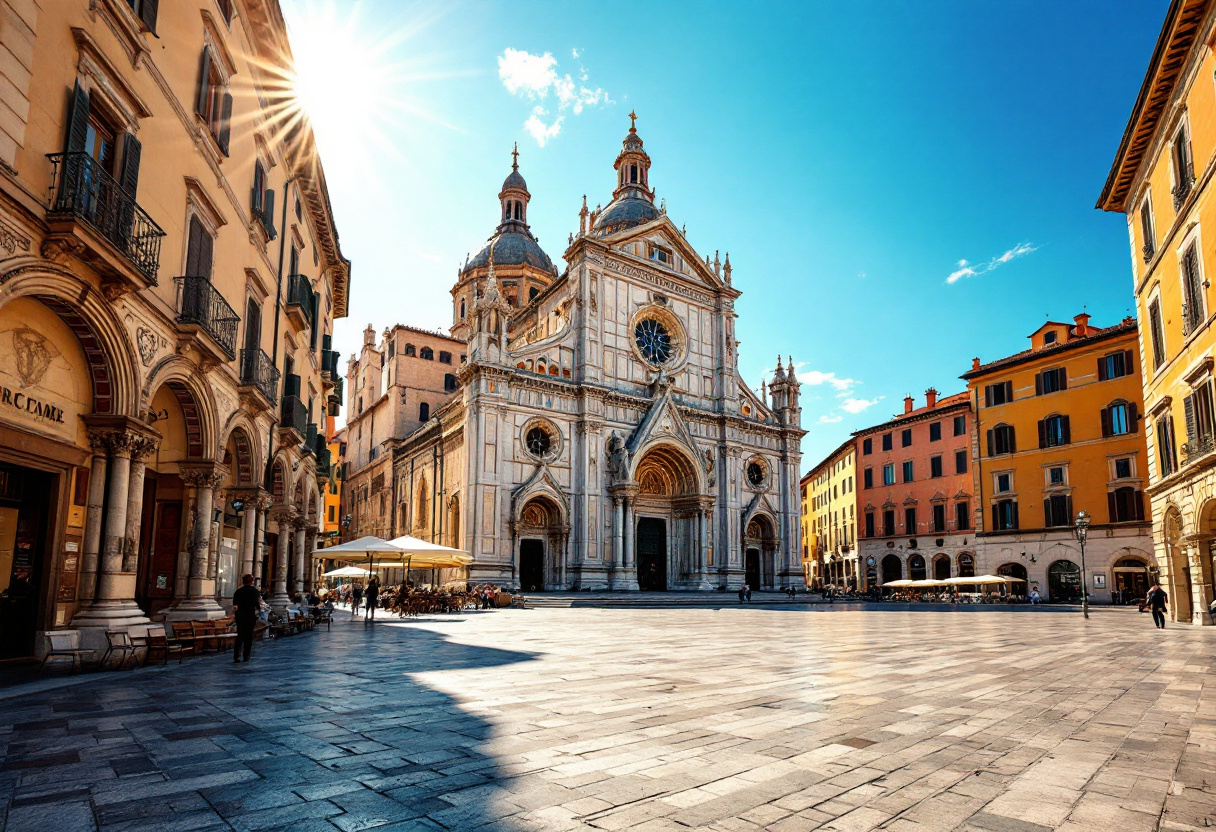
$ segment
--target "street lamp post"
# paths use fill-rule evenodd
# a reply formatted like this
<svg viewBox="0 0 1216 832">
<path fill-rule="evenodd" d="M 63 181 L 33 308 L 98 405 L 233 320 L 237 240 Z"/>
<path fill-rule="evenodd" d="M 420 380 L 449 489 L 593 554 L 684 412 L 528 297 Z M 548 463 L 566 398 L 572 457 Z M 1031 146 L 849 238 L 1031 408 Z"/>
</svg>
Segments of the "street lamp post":
<svg viewBox="0 0 1216 832">
<path fill-rule="evenodd" d="M 1082 609 L 1084 618 L 1089 619 L 1089 605 L 1086 575 L 1085 550 L 1085 544 L 1090 523 L 1090 515 L 1083 510 L 1078 513 L 1075 522 L 1075 534 L 1080 545 L 1081 559 L 1082 597 Z"/>
</svg>

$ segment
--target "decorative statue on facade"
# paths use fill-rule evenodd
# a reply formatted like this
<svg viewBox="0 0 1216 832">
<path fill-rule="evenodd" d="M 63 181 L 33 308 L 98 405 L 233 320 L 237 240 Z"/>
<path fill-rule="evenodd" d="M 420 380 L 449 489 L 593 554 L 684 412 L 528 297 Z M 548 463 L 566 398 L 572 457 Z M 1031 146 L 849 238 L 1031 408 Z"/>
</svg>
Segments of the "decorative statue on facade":
<svg viewBox="0 0 1216 832">
<path fill-rule="evenodd" d="M 620 433 L 614 430 L 609 440 L 608 451 L 608 472 L 613 481 L 621 482 L 628 481 L 629 477 L 630 454 Z"/>
</svg>

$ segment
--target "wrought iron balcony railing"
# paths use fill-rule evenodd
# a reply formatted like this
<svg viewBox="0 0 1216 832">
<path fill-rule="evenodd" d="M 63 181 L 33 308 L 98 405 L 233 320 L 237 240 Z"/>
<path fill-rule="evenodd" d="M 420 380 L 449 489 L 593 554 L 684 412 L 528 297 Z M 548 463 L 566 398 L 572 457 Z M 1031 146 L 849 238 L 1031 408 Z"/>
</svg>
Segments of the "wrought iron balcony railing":
<svg viewBox="0 0 1216 832">
<path fill-rule="evenodd" d="M 1171 191 L 1173 198 L 1173 206 L 1176 211 L 1183 205 L 1190 194 L 1194 184 L 1194 178 L 1191 176 L 1185 176 L 1179 181 Z"/>
<path fill-rule="evenodd" d="M 1156 252 L 1155 248 L 1150 242 L 1142 247 L 1142 254 L 1144 263 L 1150 263 Z"/>
<path fill-rule="evenodd" d="M 1182 448 L 1183 464 L 1188 465 L 1209 454 L 1216 450 L 1216 436 L 1210 434 L 1198 436 L 1195 441 L 1183 444 Z"/>
<path fill-rule="evenodd" d="M 300 309 L 310 327 L 313 323 L 313 303 L 314 293 L 307 277 L 299 274 L 288 275 L 288 294 L 287 303 L 289 307 L 295 306 Z"/>
<path fill-rule="evenodd" d="M 161 241 L 165 234 L 127 191 L 87 152 L 49 153 L 47 157 L 52 163 L 51 203 L 48 213 L 48 220 L 77 219 L 91 227 L 114 246 L 151 284 L 156 284 Z"/>
<path fill-rule="evenodd" d="M 1184 303 L 1182 307 L 1182 326 L 1183 336 L 1185 337 L 1196 331 L 1203 324 L 1204 320 L 1201 311 L 1193 309 L 1191 305 Z"/>
<path fill-rule="evenodd" d="M 294 430 L 302 436 L 306 433 L 307 409 L 298 395 L 285 395 L 282 400 L 280 424 L 281 428 Z"/>
<path fill-rule="evenodd" d="M 181 323 L 198 325 L 211 336 L 229 358 L 235 358 L 236 335 L 240 318 L 206 276 L 186 276 L 175 279 L 181 284 L 181 302 L 177 320 Z"/>
<path fill-rule="evenodd" d="M 255 386 L 272 405 L 277 402 L 277 391 L 280 374 L 279 370 L 275 368 L 269 356 L 261 349 L 241 349 L 240 377 L 242 386 Z"/>
</svg>

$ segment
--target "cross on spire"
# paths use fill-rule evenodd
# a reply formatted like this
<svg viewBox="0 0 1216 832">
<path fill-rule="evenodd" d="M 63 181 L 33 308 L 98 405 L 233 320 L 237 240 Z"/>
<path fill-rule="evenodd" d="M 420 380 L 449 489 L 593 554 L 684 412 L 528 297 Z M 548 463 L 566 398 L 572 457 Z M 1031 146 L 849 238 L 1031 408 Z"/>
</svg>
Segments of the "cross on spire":
<svg viewBox="0 0 1216 832">
<path fill-rule="evenodd" d="M 512 153 L 513 161 L 513 166 L 512 164 L 513 171 L 518 171 L 518 146 L 517 141 L 514 145 Z"/>
<path fill-rule="evenodd" d="M 637 117 L 635 112 L 631 110 L 629 116 L 631 120 L 631 125 L 630 132 L 636 132 L 636 121 Z"/>
</svg>

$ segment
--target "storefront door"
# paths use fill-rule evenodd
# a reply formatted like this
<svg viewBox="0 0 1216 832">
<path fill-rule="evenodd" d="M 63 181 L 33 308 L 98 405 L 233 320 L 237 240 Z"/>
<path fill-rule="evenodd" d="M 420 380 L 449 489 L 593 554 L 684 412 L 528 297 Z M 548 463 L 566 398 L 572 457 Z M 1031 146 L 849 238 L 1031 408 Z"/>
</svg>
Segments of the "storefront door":
<svg viewBox="0 0 1216 832">
<path fill-rule="evenodd" d="M 0 465 L 0 660 L 34 655 L 39 603 L 42 594 L 43 580 L 49 569 L 47 553 L 49 544 L 48 524 L 54 475 L 18 466 Z"/>
</svg>

